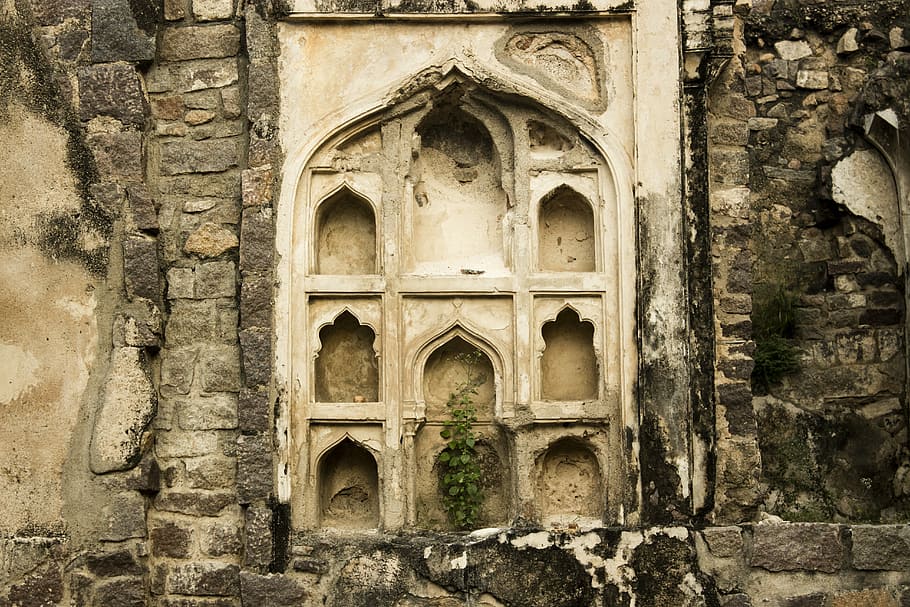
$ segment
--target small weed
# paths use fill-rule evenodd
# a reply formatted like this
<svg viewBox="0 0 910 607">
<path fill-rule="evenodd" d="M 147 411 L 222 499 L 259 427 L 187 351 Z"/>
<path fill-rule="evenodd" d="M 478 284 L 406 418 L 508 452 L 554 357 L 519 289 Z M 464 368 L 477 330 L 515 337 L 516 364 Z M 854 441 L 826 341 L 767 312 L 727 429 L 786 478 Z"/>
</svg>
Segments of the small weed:
<svg viewBox="0 0 910 607">
<path fill-rule="evenodd" d="M 798 350 L 791 341 L 795 333 L 796 317 L 796 297 L 779 284 L 756 292 L 754 300 L 752 317 L 753 335 L 756 345 L 754 356 L 755 365 L 752 374 L 753 390 L 757 393 L 767 393 L 770 386 L 780 381 L 785 376 L 799 371 Z"/>
<path fill-rule="evenodd" d="M 476 448 L 479 437 L 472 427 L 477 420 L 473 397 L 477 392 L 477 387 L 486 382 L 486 376 L 475 369 L 483 354 L 477 351 L 469 353 L 457 354 L 455 358 L 464 368 L 465 380 L 459 383 L 449 397 L 447 407 L 451 418 L 445 421 L 440 435 L 449 442 L 438 457 L 439 463 L 445 467 L 441 485 L 443 496 L 443 505 L 453 525 L 460 529 L 469 528 L 476 523 L 483 497 L 481 490 L 481 470 Z"/>
</svg>

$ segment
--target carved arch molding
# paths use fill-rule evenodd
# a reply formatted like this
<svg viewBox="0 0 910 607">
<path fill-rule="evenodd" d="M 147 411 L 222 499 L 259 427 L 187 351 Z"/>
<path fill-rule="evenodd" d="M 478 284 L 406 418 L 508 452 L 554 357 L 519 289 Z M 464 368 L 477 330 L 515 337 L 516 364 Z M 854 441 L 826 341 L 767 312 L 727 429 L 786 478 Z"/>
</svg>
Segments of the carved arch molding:
<svg viewBox="0 0 910 607">
<path fill-rule="evenodd" d="M 500 74 L 460 56 L 435 67 L 410 70 L 406 77 L 334 111 L 305 103 L 298 123 L 307 134 L 285 144 L 290 149 L 278 222 L 283 294 L 279 311 L 279 362 L 289 391 L 278 428 L 288 436 L 280 497 L 290 503 L 295 528 L 448 528 L 439 489 L 445 399 L 471 372 L 482 378 L 475 393 L 485 500 L 480 525 L 506 525 L 518 519 L 619 524 L 634 507 L 634 438 L 637 425 L 627 357 L 635 357 L 630 327 L 633 323 L 634 250 L 625 239 L 633 235 L 629 150 L 608 124 L 628 95 L 613 88 L 616 73 L 608 74 L 593 47 L 610 43 L 593 30 L 582 38 L 527 29 L 491 39 L 490 50 L 503 64 Z"/>
</svg>

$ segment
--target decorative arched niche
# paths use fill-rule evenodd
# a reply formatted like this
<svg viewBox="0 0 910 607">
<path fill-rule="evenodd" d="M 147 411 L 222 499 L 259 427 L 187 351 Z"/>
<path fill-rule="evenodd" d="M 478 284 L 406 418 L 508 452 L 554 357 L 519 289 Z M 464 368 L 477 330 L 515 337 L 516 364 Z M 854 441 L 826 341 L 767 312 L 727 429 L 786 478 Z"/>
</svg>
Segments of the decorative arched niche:
<svg viewBox="0 0 910 607">
<path fill-rule="evenodd" d="M 368 275 L 377 273 L 376 240 L 376 220 L 372 205 L 364 198 L 344 185 L 319 204 L 315 220 L 316 262 L 316 274 L 343 275 Z"/>
<path fill-rule="evenodd" d="M 411 152 L 412 159 L 408 179 L 413 188 L 410 212 L 411 222 L 408 240 L 414 270 L 456 273 L 462 270 L 494 271 L 508 268 L 508 253 L 506 249 L 505 218 L 508 210 L 507 195 L 503 188 L 503 170 L 500 152 L 487 126 L 473 113 L 465 108 L 471 105 L 462 99 L 464 93 L 456 84 L 441 95 L 415 128 Z"/>
<path fill-rule="evenodd" d="M 315 401 L 325 403 L 375 402 L 379 400 L 379 370 L 374 349 L 375 333 L 369 326 L 362 325 L 352 313 L 346 310 L 335 319 L 333 324 L 324 326 L 319 332 L 319 336 L 321 347 L 315 360 L 314 376 L 315 382 Z"/>
<path fill-rule="evenodd" d="M 377 462 L 371 452 L 348 437 L 345 438 L 321 456 L 317 470 L 319 503 L 318 508 L 320 526 L 349 529 L 371 529 L 379 527 L 380 515 L 380 489 Z"/>
<path fill-rule="evenodd" d="M 568 437 L 555 441 L 537 460 L 537 502 L 543 523 L 574 518 L 602 519 L 606 508 L 604 497 L 603 474 L 595 452 L 587 442 L 578 437 Z"/>
<path fill-rule="evenodd" d="M 592 206 L 585 197 L 570 187 L 563 185 L 553 190 L 540 201 L 538 212 L 538 270 L 545 271 L 592 272 L 597 269 L 595 222 Z"/>
<path fill-rule="evenodd" d="M 495 370 L 489 357 L 476 346 L 458 335 L 454 336 L 436 348 L 426 361 L 423 376 L 423 388 L 427 419 L 438 421 L 448 418 L 447 403 L 451 395 L 463 390 L 472 391 L 467 395 L 472 400 L 477 412 L 478 419 L 491 420 L 494 416 L 496 403 Z"/>
<path fill-rule="evenodd" d="M 541 399 L 552 401 L 577 401 L 598 399 L 600 383 L 597 358 L 594 343 L 594 325 L 590 322 L 582 320 L 577 312 L 570 307 L 565 307 L 554 319 L 543 324 L 542 335 L 545 346 L 540 359 Z"/>
</svg>

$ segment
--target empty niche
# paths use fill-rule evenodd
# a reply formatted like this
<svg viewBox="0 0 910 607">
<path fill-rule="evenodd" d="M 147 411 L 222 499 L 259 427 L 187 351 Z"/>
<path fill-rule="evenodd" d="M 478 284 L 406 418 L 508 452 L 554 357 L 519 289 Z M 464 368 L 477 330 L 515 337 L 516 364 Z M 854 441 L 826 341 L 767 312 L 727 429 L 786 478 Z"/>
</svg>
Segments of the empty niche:
<svg viewBox="0 0 910 607">
<path fill-rule="evenodd" d="M 316 270 L 318 274 L 360 275 L 376 273 L 376 224 L 373 209 L 369 203 L 346 187 L 343 187 L 320 205 L 317 220 L 317 265 Z"/>
<path fill-rule="evenodd" d="M 506 210 L 506 197 L 502 188 L 500 159 L 490 133 L 482 123 L 456 106 L 448 104 L 433 110 L 418 126 L 410 177 L 414 184 L 413 230 L 411 244 L 414 260 L 418 263 L 443 263 L 455 269 L 487 269 L 504 267 L 503 220 Z"/>
<path fill-rule="evenodd" d="M 586 198 L 567 186 L 561 186 L 545 197 L 540 204 L 538 230 L 539 242 L 538 253 L 540 270 L 549 271 L 591 272 L 596 270 L 595 232 L 593 210 Z"/>
<path fill-rule="evenodd" d="M 353 529 L 377 528 L 379 524 L 379 488 L 377 466 L 375 459 L 366 449 L 346 438 L 324 455 L 318 468 L 320 509 L 320 522 L 322 526 Z"/>
<path fill-rule="evenodd" d="M 602 476 L 597 459 L 591 449 L 582 440 L 568 438 L 555 442 L 539 460 L 537 493 L 543 520 L 566 516 L 573 516 L 589 518 L 601 518 L 605 509 L 603 498 Z"/>
<path fill-rule="evenodd" d="M 495 371 L 489 358 L 476 347 L 460 337 L 455 336 L 435 350 L 427 360 L 424 372 L 424 399 L 426 403 L 426 415 L 428 419 L 438 421 L 448 418 L 447 403 L 451 395 L 469 384 L 476 392 L 470 395 L 479 419 L 492 419 L 495 407 Z"/>
<path fill-rule="evenodd" d="M 340 402 L 378 402 L 378 367 L 373 346 L 375 335 L 371 328 L 360 324 L 350 312 L 346 311 L 339 315 L 333 324 L 323 327 L 319 333 L 321 348 L 315 361 L 315 402 L 335 403 Z"/>
<path fill-rule="evenodd" d="M 581 320 L 577 313 L 570 308 L 566 308 L 557 315 L 556 320 L 543 323 L 542 334 L 545 346 L 541 359 L 541 396 L 543 400 L 562 401 L 576 401 L 597 399 L 598 395 L 598 366 L 593 342 L 594 328 L 592 323 Z"/>
</svg>

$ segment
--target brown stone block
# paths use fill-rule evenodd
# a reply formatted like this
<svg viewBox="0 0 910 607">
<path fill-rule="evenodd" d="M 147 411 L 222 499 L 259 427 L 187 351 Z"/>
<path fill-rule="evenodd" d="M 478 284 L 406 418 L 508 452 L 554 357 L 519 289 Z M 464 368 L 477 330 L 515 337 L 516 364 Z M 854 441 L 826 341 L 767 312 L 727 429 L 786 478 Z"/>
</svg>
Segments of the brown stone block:
<svg viewBox="0 0 910 607">
<path fill-rule="evenodd" d="M 155 507 L 159 510 L 197 516 L 217 516 L 228 506 L 236 503 L 236 495 L 226 492 L 176 492 L 170 491 L 159 494 L 155 500 Z"/>
<path fill-rule="evenodd" d="M 753 527 L 753 545 L 750 563 L 753 567 L 759 567 L 772 571 L 817 571 L 832 573 L 841 569 L 845 548 L 841 540 L 839 526 L 831 524 L 793 523 L 780 524 L 774 523 L 761 523 Z"/>
<path fill-rule="evenodd" d="M 267 567 L 272 559 L 273 540 L 271 532 L 272 516 L 271 510 L 266 507 L 251 505 L 246 510 L 244 524 L 244 566 L 262 569 Z"/>
<path fill-rule="evenodd" d="M 149 533 L 151 544 L 151 551 L 154 556 L 159 557 L 184 558 L 188 557 L 191 551 L 192 529 L 184 527 L 174 522 L 168 521 L 152 527 Z"/>
<path fill-rule="evenodd" d="M 891 591 L 884 589 L 864 589 L 866 590 L 848 592 L 835 594 L 831 602 L 831 607 L 898 607 L 898 603 Z"/>
<path fill-rule="evenodd" d="M 245 329 L 239 332 L 245 383 L 248 387 L 268 384 L 271 376 L 272 360 L 272 347 L 271 331 L 264 329 Z"/>
<path fill-rule="evenodd" d="M 118 133 L 100 133 L 89 135 L 86 139 L 93 153 L 99 172 L 105 176 L 128 178 L 140 181 L 143 175 L 142 148 L 142 135 L 138 132 L 130 131 Z"/>
<path fill-rule="evenodd" d="M 910 570 L 910 525 L 858 525 L 853 527 L 853 565 L 856 569 L 865 570 L 879 570 L 906 571 Z"/>
<path fill-rule="evenodd" d="M 239 573 L 239 566 L 218 562 L 196 562 L 174 566 L 167 578 L 167 589 L 170 593 L 203 596 L 237 596 L 240 590 Z"/>
<path fill-rule="evenodd" d="M 238 499 L 242 504 L 267 499 L 272 492 L 273 478 L 273 466 L 271 442 L 266 435 L 240 435 L 237 442 L 237 483 Z"/>
<path fill-rule="evenodd" d="M 148 110 L 136 70 L 131 64 L 102 64 L 79 68 L 78 77 L 80 105 L 80 116 L 82 120 L 89 120 L 97 116 L 111 116 L 125 125 L 139 128 L 144 125 Z"/>
<path fill-rule="evenodd" d="M 240 157 L 239 142 L 234 137 L 201 141 L 178 141 L 161 144 L 161 171 L 163 175 L 175 175 L 189 173 L 204 173 L 221 172 L 238 165 Z"/>
<path fill-rule="evenodd" d="M 212 392 L 238 392 L 241 386 L 241 378 L 239 353 L 236 348 L 228 348 L 213 349 L 200 355 L 200 371 L 202 386 L 205 391 Z"/>
<path fill-rule="evenodd" d="M 196 59 L 230 57 L 236 55 L 240 46 L 240 31 L 236 26 L 229 24 L 216 24 L 197 26 L 167 28 L 162 35 L 159 59 L 166 61 L 178 61 Z"/>
<path fill-rule="evenodd" d="M 241 578 L 242 601 L 254 605 L 269 605 L 275 607 L 294 607 L 307 597 L 304 589 L 294 580 L 281 574 L 261 575 L 242 571 Z"/>
<path fill-rule="evenodd" d="M 272 216 L 268 209 L 250 207 L 243 210 L 241 227 L 240 248 L 240 270 L 245 274 L 249 272 L 270 273 L 274 254 L 274 246 L 275 230 Z"/>
<path fill-rule="evenodd" d="M 123 240 L 124 276 L 127 295 L 132 300 L 138 297 L 154 301 L 159 299 L 159 277 L 157 251 L 157 241 L 153 239 L 134 237 Z"/>
</svg>

